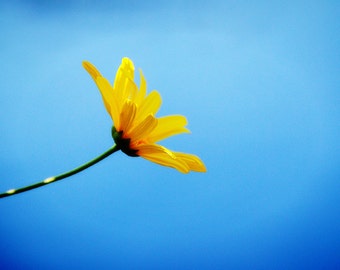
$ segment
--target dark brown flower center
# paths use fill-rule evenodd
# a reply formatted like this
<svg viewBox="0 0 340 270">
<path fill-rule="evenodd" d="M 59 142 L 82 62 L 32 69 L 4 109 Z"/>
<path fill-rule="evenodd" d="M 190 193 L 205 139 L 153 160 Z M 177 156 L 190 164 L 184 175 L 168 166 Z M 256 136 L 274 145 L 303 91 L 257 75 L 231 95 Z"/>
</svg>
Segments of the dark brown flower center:
<svg viewBox="0 0 340 270">
<path fill-rule="evenodd" d="M 138 150 L 132 149 L 130 147 L 130 143 L 131 139 L 129 138 L 123 138 L 123 131 L 117 131 L 115 127 L 113 125 L 112 130 L 112 136 L 116 144 L 122 152 L 123 152 L 127 155 L 133 157 L 138 157 L 139 155 L 137 154 Z"/>
</svg>

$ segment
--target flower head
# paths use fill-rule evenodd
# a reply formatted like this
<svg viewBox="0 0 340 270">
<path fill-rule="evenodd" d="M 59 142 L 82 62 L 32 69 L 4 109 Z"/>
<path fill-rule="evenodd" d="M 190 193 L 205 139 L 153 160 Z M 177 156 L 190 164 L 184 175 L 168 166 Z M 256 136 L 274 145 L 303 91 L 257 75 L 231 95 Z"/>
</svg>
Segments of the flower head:
<svg viewBox="0 0 340 270">
<path fill-rule="evenodd" d="M 205 172 L 206 170 L 204 163 L 197 156 L 190 154 L 172 151 L 158 144 L 158 142 L 168 137 L 182 133 L 188 133 L 189 131 L 186 127 L 187 121 L 185 117 L 181 115 L 173 115 L 156 118 L 156 114 L 160 107 L 162 102 L 160 94 L 155 90 L 147 94 L 146 87 L 146 81 L 140 69 L 140 87 L 137 86 L 134 80 L 134 66 L 131 59 L 124 57 L 116 75 L 113 86 L 106 78 L 105 79 L 91 62 L 84 61 L 83 66 L 89 73 L 99 88 L 106 109 L 113 121 L 112 136 L 117 146 L 125 153 L 130 156 L 140 156 L 146 159 L 161 165 L 175 168 L 184 174 L 190 171 Z"/>
</svg>

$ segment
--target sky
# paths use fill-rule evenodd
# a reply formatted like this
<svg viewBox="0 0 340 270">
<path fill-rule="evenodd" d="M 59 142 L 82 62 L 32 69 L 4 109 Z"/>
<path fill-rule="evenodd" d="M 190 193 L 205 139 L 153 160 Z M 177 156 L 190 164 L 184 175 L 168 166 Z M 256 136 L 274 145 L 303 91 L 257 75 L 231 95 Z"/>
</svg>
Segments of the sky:
<svg viewBox="0 0 340 270">
<path fill-rule="evenodd" d="M 112 82 L 122 57 L 128 56 L 145 75 L 149 91 L 156 89 L 161 93 L 163 104 L 157 116 L 180 114 L 187 116 L 191 133 L 168 138 L 161 143 L 172 150 L 196 154 L 205 162 L 208 172 L 187 174 L 118 152 L 92 167 L 72 177 L 37 189 L 0 200 L 0 269 L 340 269 L 340 251 L 340 141 L 340 78 L 340 5 L 338 1 L 103 1 L 14 1 L 0 2 L 0 69 L 1 73 L 0 126 L 0 192 L 28 185 L 72 169 L 103 153 L 113 145 L 111 134 L 112 122 L 103 105 L 99 91 L 82 66 L 82 60 L 89 60 Z"/>
</svg>

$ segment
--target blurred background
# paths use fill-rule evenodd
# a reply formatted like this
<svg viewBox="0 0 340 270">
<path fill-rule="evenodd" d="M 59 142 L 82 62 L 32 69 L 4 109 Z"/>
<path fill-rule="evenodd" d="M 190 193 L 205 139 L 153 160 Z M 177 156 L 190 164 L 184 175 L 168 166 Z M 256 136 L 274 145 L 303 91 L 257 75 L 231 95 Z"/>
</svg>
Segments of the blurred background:
<svg viewBox="0 0 340 270">
<path fill-rule="evenodd" d="M 81 64 L 84 59 L 89 60 L 112 82 L 122 57 L 129 56 L 146 77 L 149 91 L 156 89 L 162 94 L 163 104 L 158 116 L 181 113 L 188 118 L 190 133 L 167 139 L 161 143 L 172 150 L 198 154 L 206 164 L 208 172 L 184 174 L 139 158 L 128 157 L 119 152 L 72 178 L 0 201 L 0 269 L 340 269 L 340 165 L 340 107 L 340 53 L 340 1 L 98 1 L 92 0 L 36 1 L 1 1 L 0 8 L 0 79 L 0 192 L 34 183 L 47 177 L 65 172 L 94 158 L 112 146 L 111 119 L 107 114 L 96 86 Z"/>
</svg>

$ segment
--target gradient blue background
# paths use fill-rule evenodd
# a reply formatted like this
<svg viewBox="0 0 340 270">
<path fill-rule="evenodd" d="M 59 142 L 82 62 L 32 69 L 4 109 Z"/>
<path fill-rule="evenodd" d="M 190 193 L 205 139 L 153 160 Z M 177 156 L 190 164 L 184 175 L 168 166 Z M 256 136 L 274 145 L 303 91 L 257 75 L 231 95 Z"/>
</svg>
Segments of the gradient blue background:
<svg viewBox="0 0 340 270">
<path fill-rule="evenodd" d="M 116 1 L 35 1 L 1 1 L 0 8 L 1 41 L 0 46 L 1 95 L 0 104 L 0 191 L 29 184 L 73 168 L 101 154 L 113 144 L 110 134 L 111 121 L 105 110 L 98 90 L 80 63 L 85 59 L 92 61 L 111 82 L 123 56 L 129 56 L 146 76 L 149 90 L 158 89 L 163 97 L 163 105 L 158 115 L 181 114 L 187 116 L 192 134 L 169 138 L 162 143 L 170 149 L 198 154 L 205 162 L 209 172 L 205 174 L 193 173 L 186 175 L 139 158 L 130 158 L 119 152 L 82 173 L 63 181 L 0 201 L 0 269 L 340 269 L 340 146 L 339 142 L 340 128 L 340 54 L 340 1 Z"/>
</svg>

